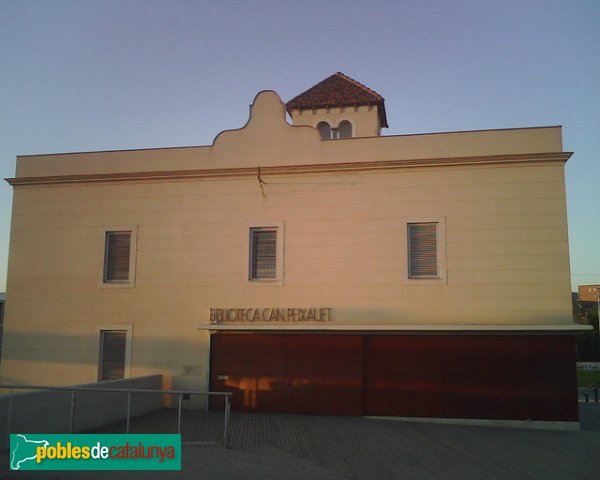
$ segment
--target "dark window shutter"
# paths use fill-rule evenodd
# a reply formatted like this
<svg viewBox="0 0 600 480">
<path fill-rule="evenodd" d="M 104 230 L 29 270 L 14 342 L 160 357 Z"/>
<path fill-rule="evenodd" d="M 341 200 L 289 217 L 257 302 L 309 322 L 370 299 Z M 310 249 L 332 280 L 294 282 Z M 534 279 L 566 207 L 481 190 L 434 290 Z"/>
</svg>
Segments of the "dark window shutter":
<svg viewBox="0 0 600 480">
<path fill-rule="evenodd" d="M 129 275 L 131 243 L 131 232 L 106 232 L 105 260 L 105 269 L 104 282 L 125 282 L 129 281 Z"/>
<path fill-rule="evenodd" d="M 103 330 L 101 333 L 101 357 L 100 376 L 99 380 L 114 380 L 124 378 L 125 374 L 125 360 L 127 331 L 125 330 Z"/>
<path fill-rule="evenodd" d="M 253 229 L 251 233 L 251 279 L 276 279 L 277 234 L 277 230 Z"/>
<path fill-rule="evenodd" d="M 437 236 L 438 222 L 430 223 L 412 223 L 408 224 L 408 244 L 409 266 L 409 278 L 415 278 L 438 277 L 438 265 Z"/>
</svg>

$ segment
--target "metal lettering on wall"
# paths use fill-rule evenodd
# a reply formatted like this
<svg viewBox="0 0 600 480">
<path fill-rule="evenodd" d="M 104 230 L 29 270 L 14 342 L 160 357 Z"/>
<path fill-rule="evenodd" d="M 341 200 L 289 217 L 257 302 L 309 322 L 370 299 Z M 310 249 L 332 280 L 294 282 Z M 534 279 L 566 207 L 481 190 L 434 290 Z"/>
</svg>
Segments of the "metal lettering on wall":
<svg viewBox="0 0 600 480">
<path fill-rule="evenodd" d="M 288 322 L 328 322 L 332 320 L 332 308 L 210 308 L 210 323 L 216 324 L 227 323 L 240 323 L 249 322 L 262 323 L 277 322 L 281 323 Z"/>
</svg>

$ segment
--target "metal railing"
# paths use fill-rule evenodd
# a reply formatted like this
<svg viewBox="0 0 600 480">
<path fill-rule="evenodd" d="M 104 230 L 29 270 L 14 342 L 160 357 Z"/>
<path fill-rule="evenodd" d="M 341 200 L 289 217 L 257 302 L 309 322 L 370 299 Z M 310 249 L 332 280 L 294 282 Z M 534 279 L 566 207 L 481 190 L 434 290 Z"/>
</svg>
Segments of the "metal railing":
<svg viewBox="0 0 600 480">
<path fill-rule="evenodd" d="M 589 402 L 589 396 L 590 392 L 594 391 L 595 403 L 599 403 L 599 394 L 600 384 L 596 384 L 587 388 L 584 392 L 585 403 Z"/>
<path fill-rule="evenodd" d="M 70 401 L 69 432 L 74 433 L 77 398 L 75 392 L 87 392 L 120 393 L 127 394 L 126 433 L 130 434 L 131 404 L 131 394 L 151 394 L 178 395 L 177 433 L 181 435 L 182 405 L 183 395 L 221 396 L 224 397 L 224 428 L 222 442 L 206 442 L 192 441 L 182 442 L 183 445 L 205 445 L 222 443 L 223 448 L 228 448 L 228 435 L 230 411 L 230 402 L 231 392 L 217 392 L 194 390 L 174 390 L 131 388 L 74 387 L 64 386 L 18 385 L 16 384 L 0 384 L 0 389 L 10 389 L 8 401 L 7 435 L 10 442 L 10 432 L 11 428 L 14 390 L 71 391 L 71 396 Z"/>
</svg>

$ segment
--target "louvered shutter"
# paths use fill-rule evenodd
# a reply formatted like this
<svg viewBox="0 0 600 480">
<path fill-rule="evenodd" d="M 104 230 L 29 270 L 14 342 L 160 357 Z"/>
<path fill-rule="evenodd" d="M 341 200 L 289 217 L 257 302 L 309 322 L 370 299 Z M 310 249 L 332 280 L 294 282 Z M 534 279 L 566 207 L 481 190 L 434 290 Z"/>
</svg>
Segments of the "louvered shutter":
<svg viewBox="0 0 600 480">
<path fill-rule="evenodd" d="M 251 229 L 251 279 L 276 279 L 277 236 L 277 229 Z"/>
<path fill-rule="evenodd" d="M 438 253 L 437 249 L 438 225 L 437 221 L 429 223 L 408 223 L 408 236 L 409 278 L 415 278 L 438 277 Z"/>
<path fill-rule="evenodd" d="M 105 263 L 105 269 L 104 282 L 125 282 L 129 281 L 131 241 L 131 232 L 106 232 Z"/>
<path fill-rule="evenodd" d="M 99 380 L 113 380 L 125 378 L 125 362 L 126 350 L 127 330 L 103 330 L 101 333 L 101 360 Z"/>
</svg>

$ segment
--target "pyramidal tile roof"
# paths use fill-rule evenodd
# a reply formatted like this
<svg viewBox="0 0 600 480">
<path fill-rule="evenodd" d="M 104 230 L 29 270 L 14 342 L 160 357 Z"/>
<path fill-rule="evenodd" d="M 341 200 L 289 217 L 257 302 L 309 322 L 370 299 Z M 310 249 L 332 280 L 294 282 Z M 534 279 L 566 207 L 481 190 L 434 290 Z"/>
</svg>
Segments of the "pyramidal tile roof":
<svg viewBox="0 0 600 480">
<path fill-rule="evenodd" d="M 339 71 L 327 78 L 300 94 L 288 101 L 286 105 L 289 114 L 294 109 L 320 108 L 329 107 L 352 106 L 365 105 L 377 105 L 380 123 L 382 127 L 388 127 L 383 97 L 369 88 L 344 74 L 340 72 Z"/>
</svg>

